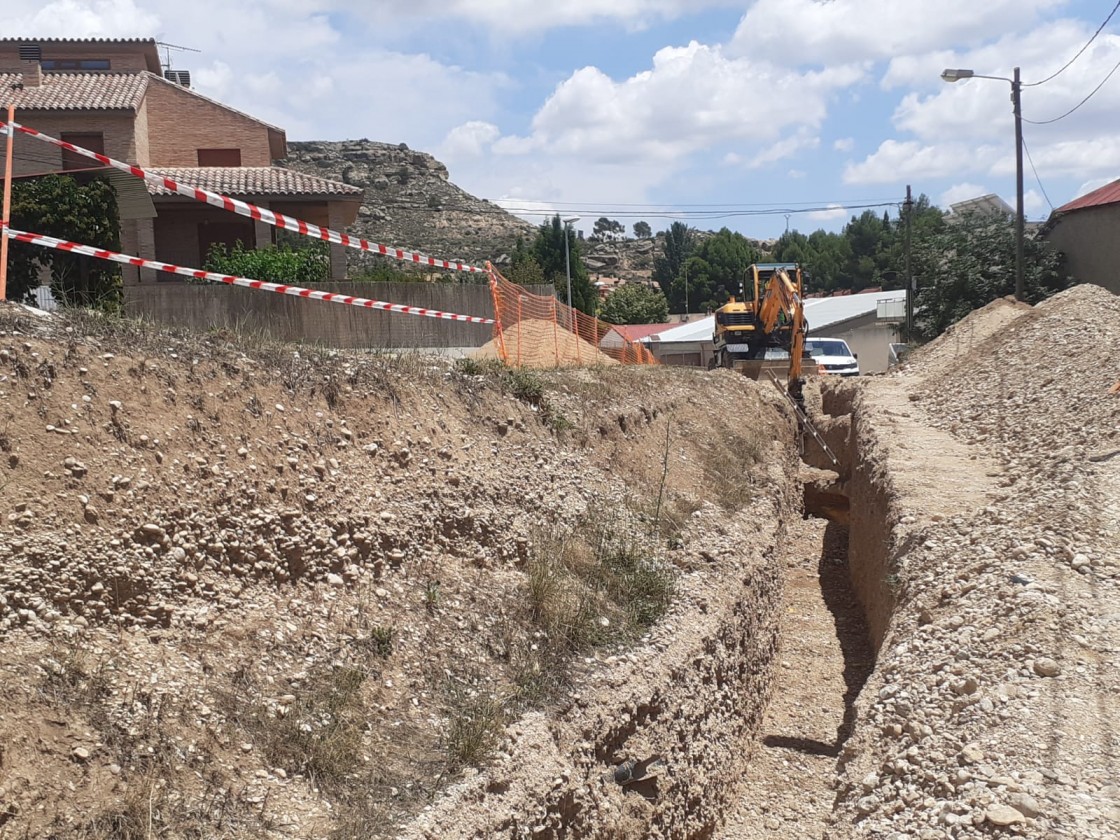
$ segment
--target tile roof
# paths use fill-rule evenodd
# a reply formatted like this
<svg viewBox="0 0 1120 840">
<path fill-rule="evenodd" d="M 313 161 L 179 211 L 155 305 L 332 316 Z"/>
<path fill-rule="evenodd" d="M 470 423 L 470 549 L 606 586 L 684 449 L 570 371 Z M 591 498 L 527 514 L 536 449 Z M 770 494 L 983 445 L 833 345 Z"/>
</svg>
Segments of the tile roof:
<svg viewBox="0 0 1120 840">
<path fill-rule="evenodd" d="M 1054 213 L 1062 213 L 1094 207 L 1115 204 L 1120 204 L 1120 178 L 1086 194 L 1058 208 Z"/>
<path fill-rule="evenodd" d="M 179 183 L 233 196 L 302 195 L 321 195 L 359 198 L 365 193 L 362 188 L 305 174 L 281 167 L 187 167 L 152 169 L 152 173 L 164 176 Z M 159 185 L 149 182 L 148 189 L 151 194 L 157 196 L 169 196 L 177 194 Z"/>
<path fill-rule="evenodd" d="M 99 110 L 136 110 L 142 100 L 150 73 L 49 73 L 43 75 L 41 86 L 12 91 L 13 101 L 18 111 Z M 22 73 L 0 73 L 0 90 L 9 91 L 13 85 L 22 81 Z"/>
</svg>

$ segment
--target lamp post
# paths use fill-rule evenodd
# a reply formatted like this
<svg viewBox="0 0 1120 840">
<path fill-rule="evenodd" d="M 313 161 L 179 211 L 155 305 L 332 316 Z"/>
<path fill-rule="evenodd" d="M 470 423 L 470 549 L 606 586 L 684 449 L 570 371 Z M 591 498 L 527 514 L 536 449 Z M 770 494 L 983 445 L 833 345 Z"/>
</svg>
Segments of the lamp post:
<svg viewBox="0 0 1120 840">
<path fill-rule="evenodd" d="M 1020 67 L 1014 67 L 1012 78 L 976 74 L 971 69 L 945 69 L 941 75 L 942 80 L 951 83 L 972 78 L 992 79 L 1009 82 L 1011 86 L 1011 99 L 1013 106 L 1016 152 L 1016 261 L 1015 296 L 1018 301 L 1024 301 L 1024 217 L 1023 156 Z"/>
<path fill-rule="evenodd" d="M 580 217 L 572 217 L 563 220 L 565 255 L 565 262 L 567 285 L 567 304 L 569 308 L 569 317 L 575 323 L 571 313 L 572 305 L 571 273 L 570 268 L 570 251 L 568 237 L 569 224 L 579 221 Z"/>
</svg>

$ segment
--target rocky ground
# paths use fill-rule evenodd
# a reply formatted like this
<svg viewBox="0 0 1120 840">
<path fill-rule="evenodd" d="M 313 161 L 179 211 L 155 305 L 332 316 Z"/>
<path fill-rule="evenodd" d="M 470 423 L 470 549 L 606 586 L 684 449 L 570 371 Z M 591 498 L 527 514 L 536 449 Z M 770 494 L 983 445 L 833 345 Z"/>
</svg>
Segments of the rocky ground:
<svg viewBox="0 0 1120 840">
<path fill-rule="evenodd" d="M 1107 391 L 1117 375 L 1115 347 L 1120 346 L 1120 298 L 1096 287 L 1082 285 L 1030 309 L 1000 301 L 970 317 L 916 356 L 901 375 L 868 383 L 854 408 L 863 425 L 876 427 L 876 449 L 860 453 L 887 474 L 894 489 L 895 543 L 887 575 L 898 604 L 874 672 L 857 705 L 859 724 L 841 759 L 838 805 L 828 837 L 959 838 L 998 836 L 1104 838 L 1120 836 L 1120 743 L 1116 697 L 1120 695 L 1120 526 L 1116 478 L 1120 453 L 1120 402 Z M 950 489 L 937 471 L 946 458 L 975 465 L 970 488 Z M 916 429 L 932 430 L 944 439 L 913 434 Z"/>
<path fill-rule="evenodd" d="M 6 699 L 0 714 L 0 837 L 389 837 L 444 787 L 508 748 L 523 715 L 538 715 L 597 672 L 616 673 L 633 644 L 651 651 L 627 691 L 660 684 L 678 663 L 647 630 L 664 612 L 687 627 L 695 610 L 719 615 L 751 587 L 727 589 L 721 575 L 740 561 L 726 530 L 741 509 L 787 510 L 791 430 L 773 395 L 729 374 L 647 369 L 516 374 L 473 363 L 329 352 L 249 341 L 222 332 L 195 337 L 77 313 L 47 317 L 9 305 L 0 309 L 0 557 L 0 660 Z M 588 754 L 597 775 L 626 759 L 608 725 Z M 587 685 L 578 707 L 600 726 L 598 697 L 621 697 L 617 684 Z M 758 698 L 767 695 L 765 626 L 751 668 Z M 781 592 L 772 574 L 765 606 L 740 613 L 750 623 L 770 614 Z M 743 410 L 759 419 L 750 435 L 720 420 Z M 751 566 L 759 577 L 771 570 L 760 542 Z M 603 809 L 620 804 L 618 786 L 603 789 Z M 661 630 L 656 638 L 683 645 L 694 637 Z M 750 717 L 732 715 L 731 725 L 747 728 Z"/>
<path fill-rule="evenodd" d="M 382 244 L 418 250 L 441 259 L 463 259 L 469 261 L 499 261 L 503 254 L 510 254 L 519 236 L 531 239 L 536 227 L 512 215 L 494 203 L 473 196 L 451 183 L 447 167 L 430 155 L 404 146 L 364 140 L 290 142 L 285 164 L 293 169 L 360 187 L 367 191 L 358 217 L 350 232 Z M 351 270 L 359 270 L 370 258 L 353 252 Z"/>
<path fill-rule="evenodd" d="M 967 318 L 893 374 L 811 388 L 810 403 L 841 457 L 838 488 L 850 493 L 848 540 L 839 525 L 797 520 L 791 424 L 774 392 L 728 373 L 624 368 L 518 375 L 485 365 L 321 352 L 253 343 L 223 334 L 191 338 L 78 315 L 42 318 L 9 306 L 0 311 L 0 555 L 0 662 L 8 701 L 0 713 L 0 837 L 683 837 L 938 840 L 993 837 L 1106 838 L 1120 836 L 1120 625 L 1120 394 L 1115 394 L 1120 297 L 1082 285 L 1031 309 L 1001 300 Z"/>
</svg>

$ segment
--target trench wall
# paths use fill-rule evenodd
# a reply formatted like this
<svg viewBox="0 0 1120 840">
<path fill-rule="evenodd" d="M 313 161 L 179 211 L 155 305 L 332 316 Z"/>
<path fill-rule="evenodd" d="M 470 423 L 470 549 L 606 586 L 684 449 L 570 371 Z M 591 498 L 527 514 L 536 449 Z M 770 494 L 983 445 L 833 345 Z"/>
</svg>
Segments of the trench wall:
<svg viewBox="0 0 1120 840">
<path fill-rule="evenodd" d="M 727 544 L 739 550 L 710 553 L 712 566 L 684 575 L 680 606 L 656 629 L 643 647 L 597 669 L 557 711 L 528 715 L 510 729 L 511 743 L 499 762 L 452 788 L 402 836 L 410 838 L 529 837 L 551 840 L 566 838 L 706 838 L 714 834 L 734 798 L 770 697 L 783 597 L 783 573 L 777 549 L 789 517 L 801 515 L 793 452 L 786 463 L 771 470 L 777 493 L 755 501 L 726 527 Z M 641 783 L 621 785 L 613 770 L 626 759 L 641 761 L 660 755 L 665 769 Z M 706 515 L 725 516 L 712 509 Z"/>
</svg>

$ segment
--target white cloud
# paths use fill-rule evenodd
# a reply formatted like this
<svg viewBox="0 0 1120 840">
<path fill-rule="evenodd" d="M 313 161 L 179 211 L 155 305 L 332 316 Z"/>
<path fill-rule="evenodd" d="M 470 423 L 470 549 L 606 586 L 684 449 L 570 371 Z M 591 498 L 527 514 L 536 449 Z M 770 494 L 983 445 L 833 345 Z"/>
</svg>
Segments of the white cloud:
<svg viewBox="0 0 1120 840">
<path fill-rule="evenodd" d="M 3 14 L 6 32 L 10 36 L 76 37 L 109 37 L 125 35 L 141 36 L 150 34 L 157 29 L 158 15 L 143 10 L 132 0 L 54 0 L 36 11 Z"/>
<path fill-rule="evenodd" d="M 806 214 L 810 220 L 817 221 L 833 221 L 846 218 L 849 213 L 846 207 L 839 204 L 829 204 L 828 209 L 815 211 Z"/>
<path fill-rule="evenodd" d="M 785 68 L 745 59 L 728 60 L 720 48 L 692 42 L 687 47 L 662 49 L 653 57 L 653 68 L 617 82 L 595 67 L 579 69 L 556 89 L 534 117 L 530 136 L 501 140 L 496 150 L 573 155 L 593 163 L 623 163 L 637 160 L 650 165 L 670 165 L 693 152 L 736 142 L 746 147 L 735 154 L 759 158 L 759 165 L 797 151 L 789 145 L 812 145 L 800 132 L 815 129 L 825 120 L 831 94 L 863 76 L 861 68 L 841 65 L 827 73 L 798 73 Z M 791 130 L 799 140 L 786 139 Z"/>
<path fill-rule="evenodd" d="M 983 170 L 999 153 L 991 147 L 974 147 L 958 143 L 948 143 L 933 145 L 923 144 L 917 141 L 902 141 L 890 139 L 882 142 L 877 150 L 861 162 L 848 164 L 843 171 L 842 180 L 848 184 L 897 184 L 906 180 L 918 182 L 928 179 L 954 177 L 961 173 Z"/>
<path fill-rule="evenodd" d="M 378 18 L 401 18 L 409 15 L 419 19 L 454 17 L 480 25 L 500 33 L 529 33 L 560 27 L 591 26 L 616 22 L 632 29 L 642 29 L 653 23 L 673 20 L 708 8 L 741 7 L 744 0 L 566 0 L 560 3 L 543 3 L 538 0 L 413 0 L 408 4 L 393 4 L 392 12 L 376 9 L 365 13 Z"/>
<path fill-rule="evenodd" d="M 983 186 L 968 182 L 954 184 L 943 192 L 938 203 L 940 207 L 947 208 L 956 203 L 989 194 L 990 190 Z"/>
<path fill-rule="evenodd" d="M 849 152 L 854 148 L 855 142 L 854 138 L 848 137 L 835 140 L 832 147 L 837 151 L 844 152 Z"/>
<path fill-rule="evenodd" d="M 882 60 L 899 55 L 910 55 L 942 47 L 946 43 L 979 44 L 1006 31 L 1010 22 L 1026 29 L 1040 12 L 1061 6 L 1066 0 L 992 0 L 978 5 L 974 0 L 941 0 L 937 2 L 900 2 L 896 0 L 758 0 L 746 13 L 731 43 L 731 48 L 737 56 L 756 53 L 763 44 L 791 45 L 782 55 L 787 59 L 804 63 L 827 63 Z"/>
<path fill-rule="evenodd" d="M 1081 184 L 1074 193 L 1074 198 L 1078 198 L 1104 186 L 1113 182 L 1115 178 L 1104 177 L 1091 179 Z"/>
<path fill-rule="evenodd" d="M 478 157 L 484 154 L 501 134 L 499 127 L 489 122 L 475 120 L 464 123 L 452 129 L 439 147 L 439 157 L 447 163 L 452 163 L 462 159 Z"/>
<path fill-rule="evenodd" d="M 805 150 L 817 148 L 819 144 L 819 137 L 812 135 L 808 130 L 801 128 L 796 134 L 783 138 L 754 156 L 748 164 L 750 168 L 761 168 L 778 161 L 792 157 Z"/>
</svg>

